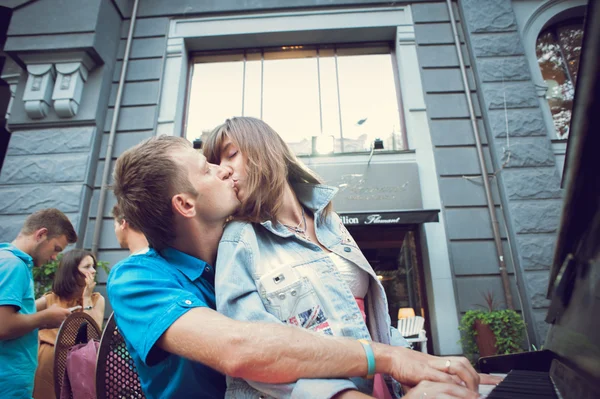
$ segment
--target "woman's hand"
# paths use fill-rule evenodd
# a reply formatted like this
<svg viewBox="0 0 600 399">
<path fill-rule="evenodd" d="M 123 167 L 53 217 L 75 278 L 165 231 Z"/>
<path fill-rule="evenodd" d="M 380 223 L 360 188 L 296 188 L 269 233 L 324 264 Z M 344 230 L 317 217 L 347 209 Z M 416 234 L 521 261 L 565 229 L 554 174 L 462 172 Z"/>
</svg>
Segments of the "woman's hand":
<svg viewBox="0 0 600 399">
<path fill-rule="evenodd" d="M 96 283 L 94 277 L 92 273 L 86 273 L 85 278 L 85 287 L 83 293 L 83 299 L 91 299 Z"/>
<path fill-rule="evenodd" d="M 403 399 L 476 399 L 480 397 L 479 393 L 476 392 L 459 385 L 427 381 L 422 381 L 413 388 L 409 390 L 407 394 L 403 396 Z"/>
</svg>

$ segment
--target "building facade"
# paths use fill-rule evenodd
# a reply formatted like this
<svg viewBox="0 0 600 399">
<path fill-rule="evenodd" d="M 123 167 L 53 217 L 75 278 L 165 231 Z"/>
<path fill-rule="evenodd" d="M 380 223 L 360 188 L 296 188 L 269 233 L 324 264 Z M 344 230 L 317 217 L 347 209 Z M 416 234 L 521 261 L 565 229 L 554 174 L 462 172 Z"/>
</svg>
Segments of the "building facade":
<svg viewBox="0 0 600 399">
<path fill-rule="evenodd" d="M 110 184 L 111 163 L 127 148 L 156 134 L 182 135 L 193 141 L 229 116 L 244 115 L 262 118 L 280 133 L 301 158 L 330 184 L 340 187 L 334 206 L 386 286 L 393 323 L 400 308 L 410 308 L 426 317 L 429 351 L 438 354 L 461 354 L 458 326 L 461 314 L 481 304 L 489 291 L 505 307 L 507 291 L 528 325 L 528 343 L 540 347 L 546 335 L 547 283 L 561 209 L 561 179 L 572 96 L 575 85 L 585 0 L 463 0 L 452 2 L 415 0 L 394 2 L 341 0 L 245 1 L 79 0 L 5 0 L 2 6 L 11 15 L 2 56 L 6 58 L 1 77 L 12 89 L 7 117 L 10 134 L 0 174 L 0 241 L 12 241 L 27 214 L 51 205 L 64 211 L 76 225 L 80 247 L 98 249 L 98 257 L 113 264 L 127 255 L 115 240 L 110 212 L 115 200 L 109 190 L 100 202 L 102 187 Z"/>
</svg>

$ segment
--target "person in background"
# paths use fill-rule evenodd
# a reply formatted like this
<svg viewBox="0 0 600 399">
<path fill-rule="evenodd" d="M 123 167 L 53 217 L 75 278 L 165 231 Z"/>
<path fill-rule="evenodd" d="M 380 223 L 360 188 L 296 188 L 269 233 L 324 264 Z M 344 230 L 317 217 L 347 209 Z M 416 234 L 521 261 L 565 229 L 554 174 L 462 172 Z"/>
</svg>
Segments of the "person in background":
<svg viewBox="0 0 600 399">
<path fill-rule="evenodd" d="M 288 383 L 303 378 L 353 377 L 366 375 L 374 367 L 377 372 L 391 374 L 399 381 L 412 385 L 427 380 L 443 382 L 425 393 L 434 395 L 445 390 L 457 390 L 466 398 L 477 398 L 476 388 L 480 379 L 465 358 L 453 358 L 450 368 L 447 359 L 424 354 L 404 348 L 373 343 L 371 352 L 366 353 L 364 345 L 352 339 L 326 336 L 298 328 L 270 323 L 245 322 L 233 320 L 215 311 L 214 268 L 218 245 L 226 221 L 240 205 L 234 189 L 234 183 L 226 169 L 210 163 L 183 138 L 171 136 L 159 136 L 147 140 L 124 152 L 115 163 L 113 190 L 125 219 L 134 223 L 146 236 L 151 246 L 147 253 L 131 256 L 112 267 L 107 284 L 109 299 L 113 308 L 116 322 L 137 368 L 146 398 L 174 398 L 185 397 L 224 398 L 226 387 L 224 374 L 265 383 Z M 362 394 L 335 383 L 335 389 L 316 393 L 310 397 L 342 399 Z M 455 378 L 464 382 L 468 388 L 459 385 Z"/>
<path fill-rule="evenodd" d="M 149 246 L 147 239 L 141 231 L 135 226 L 125 219 L 117 203 L 115 204 L 112 210 L 112 214 L 114 221 L 114 227 L 115 235 L 119 243 L 121 248 L 129 249 L 130 254 L 136 254 L 143 253 L 148 250 Z"/>
<path fill-rule="evenodd" d="M 51 208 L 38 211 L 27 217 L 21 230 L 13 243 L 0 243 L 0 398 L 32 398 L 35 371 L 37 364 L 38 335 L 37 330 L 41 328 L 56 328 L 67 318 L 71 311 L 57 305 L 48 306 L 45 310 L 36 313 L 32 268 L 41 266 L 52 260 L 68 245 L 77 242 L 77 235 L 69 219 L 58 209 Z"/>
<path fill-rule="evenodd" d="M 102 328 L 105 306 L 105 299 L 100 293 L 94 292 L 97 261 L 91 252 L 79 249 L 74 249 L 65 253 L 60 260 L 53 282 L 52 291 L 35 301 L 37 311 L 40 312 L 54 305 L 58 305 L 62 308 L 85 312 L 92 317 L 98 326 Z M 35 375 L 33 399 L 55 399 L 54 382 L 54 347 L 58 332 L 58 328 L 39 330 L 38 366 Z"/>
</svg>

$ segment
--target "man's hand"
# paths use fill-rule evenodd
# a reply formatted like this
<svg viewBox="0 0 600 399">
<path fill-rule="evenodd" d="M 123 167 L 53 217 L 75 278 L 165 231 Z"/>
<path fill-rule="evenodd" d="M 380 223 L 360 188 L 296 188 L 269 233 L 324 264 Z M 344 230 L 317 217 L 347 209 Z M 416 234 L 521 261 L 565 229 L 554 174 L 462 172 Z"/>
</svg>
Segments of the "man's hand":
<svg viewBox="0 0 600 399">
<path fill-rule="evenodd" d="M 442 399 L 478 399 L 480 394 L 459 385 L 427 381 L 422 381 L 413 388 L 409 390 L 407 394 L 403 396 L 403 399 L 431 399 L 435 398 Z"/>
<path fill-rule="evenodd" d="M 469 389 L 477 392 L 479 383 L 479 376 L 466 358 L 460 357 L 438 357 L 411 350 L 409 348 L 374 345 L 375 354 L 377 359 L 391 357 L 391 364 L 383 364 L 384 369 L 377 367 L 377 371 L 390 374 L 393 378 L 405 386 L 412 387 L 424 380 L 458 385 L 464 384 Z"/>
<path fill-rule="evenodd" d="M 43 322 L 41 328 L 55 328 L 59 327 L 62 323 L 71 313 L 70 309 L 63 308 L 57 305 L 58 304 L 54 304 L 45 310 L 39 313 L 43 313 Z"/>
</svg>

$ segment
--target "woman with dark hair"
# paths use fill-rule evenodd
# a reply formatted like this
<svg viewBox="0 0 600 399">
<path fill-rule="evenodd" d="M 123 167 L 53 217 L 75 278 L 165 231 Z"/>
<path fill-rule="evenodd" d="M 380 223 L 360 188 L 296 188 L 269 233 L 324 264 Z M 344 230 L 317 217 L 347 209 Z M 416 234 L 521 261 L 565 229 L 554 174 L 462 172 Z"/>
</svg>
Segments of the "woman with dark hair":
<svg viewBox="0 0 600 399">
<path fill-rule="evenodd" d="M 379 375 L 372 379 L 377 369 L 369 341 L 398 346 L 409 346 L 396 329 L 391 327 L 385 292 L 373 269 L 332 207 L 331 201 L 338 189 L 327 186 L 295 156 L 279 135 L 263 121 L 254 118 L 238 117 L 228 120 L 213 131 L 204 145 L 204 153 L 208 161 L 230 169 L 236 192 L 241 205 L 233 221 L 227 225 L 219 245 L 216 267 L 215 287 L 218 311 L 234 319 L 249 321 L 267 321 L 297 326 L 322 334 L 352 338 L 360 341 L 364 346 L 369 365 L 369 375 L 364 378 L 317 380 L 304 379 L 292 384 L 266 384 L 229 377 L 226 397 L 245 398 L 266 396 L 270 398 L 307 397 L 364 397 L 371 394 L 379 398 L 390 398 L 389 385 L 394 385 L 387 376 Z M 417 399 L 436 392 L 442 397 L 476 397 L 476 393 L 457 385 L 422 383 L 408 397 Z M 457 357 L 439 358 L 423 354 L 440 371 L 456 375 L 461 369 L 476 374 L 466 359 Z"/>
<path fill-rule="evenodd" d="M 56 304 L 62 307 L 85 312 L 95 320 L 99 327 L 102 327 L 105 305 L 105 301 L 102 295 L 94 291 L 97 262 L 91 252 L 79 249 L 74 249 L 67 252 L 62 256 L 54 278 L 51 292 L 36 300 L 36 307 L 38 312 Z M 33 398 L 38 399 L 55 398 L 53 371 L 54 345 L 59 328 L 53 329 L 39 329 L 38 367 L 35 376 Z"/>
</svg>

